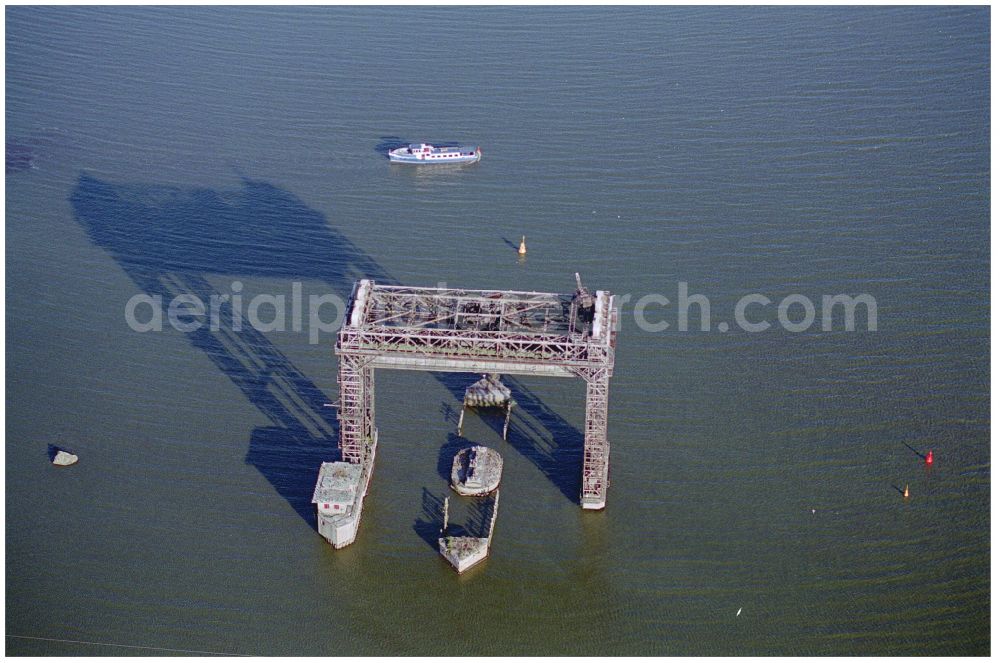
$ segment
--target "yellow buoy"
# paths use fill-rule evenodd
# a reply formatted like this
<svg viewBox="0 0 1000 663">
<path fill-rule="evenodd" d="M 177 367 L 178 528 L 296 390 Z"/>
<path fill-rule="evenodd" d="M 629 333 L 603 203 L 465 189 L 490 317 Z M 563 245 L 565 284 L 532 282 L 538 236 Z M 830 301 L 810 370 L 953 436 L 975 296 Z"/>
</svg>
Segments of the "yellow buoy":
<svg viewBox="0 0 1000 663">
<path fill-rule="evenodd" d="M 526 249 L 525 236 L 522 236 L 521 242 L 519 247 L 518 250 L 518 254 L 522 256 L 526 254 L 527 250 Z"/>
</svg>

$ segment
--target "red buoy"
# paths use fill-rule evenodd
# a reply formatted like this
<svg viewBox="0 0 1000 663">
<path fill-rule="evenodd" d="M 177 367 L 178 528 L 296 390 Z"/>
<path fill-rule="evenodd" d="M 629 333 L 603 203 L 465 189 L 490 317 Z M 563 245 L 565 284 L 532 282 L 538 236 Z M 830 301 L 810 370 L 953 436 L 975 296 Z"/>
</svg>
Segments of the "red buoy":
<svg viewBox="0 0 1000 663">
<path fill-rule="evenodd" d="M 930 449 L 925 457 L 925 465 L 929 465 L 933 464 L 933 451 L 931 450 Z"/>
</svg>

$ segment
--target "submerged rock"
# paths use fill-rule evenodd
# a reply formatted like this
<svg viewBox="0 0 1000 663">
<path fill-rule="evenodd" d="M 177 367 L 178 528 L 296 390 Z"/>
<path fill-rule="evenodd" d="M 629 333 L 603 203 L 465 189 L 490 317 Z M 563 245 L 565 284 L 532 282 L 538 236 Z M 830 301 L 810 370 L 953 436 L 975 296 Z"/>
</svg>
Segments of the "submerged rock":
<svg viewBox="0 0 1000 663">
<path fill-rule="evenodd" d="M 74 464 L 80 459 L 75 455 L 62 450 L 59 450 L 52 459 L 52 464 L 60 466 L 66 466 Z"/>
</svg>

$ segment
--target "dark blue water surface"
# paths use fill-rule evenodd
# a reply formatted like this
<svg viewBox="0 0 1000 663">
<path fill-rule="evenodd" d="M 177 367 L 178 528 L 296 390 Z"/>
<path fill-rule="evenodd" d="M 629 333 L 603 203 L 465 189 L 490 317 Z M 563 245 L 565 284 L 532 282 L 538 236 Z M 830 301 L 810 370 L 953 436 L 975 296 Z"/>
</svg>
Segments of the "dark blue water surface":
<svg viewBox="0 0 1000 663">
<path fill-rule="evenodd" d="M 149 654 L 164 650 L 258 654 L 658 654 L 985 654 L 989 652 L 989 8 L 858 8 L 170 8 L 14 7 L 6 10 L 6 649 L 13 654 Z M 433 550 L 438 504 L 448 491 L 443 469 L 464 441 L 453 434 L 466 376 L 378 372 L 379 458 L 357 543 L 337 552 L 316 534 L 310 497 L 319 462 L 336 457 L 334 334 L 294 323 L 291 299 L 348 294 L 358 277 L 413 284 L 569 292 L 577 270 L 592 289 L 610 289 L 624 300 L 610 410 L 611 486 L 605 511 L 583 513 L 578 504 L 585 388 L 579 380 L 511 379 L 518 403 L 507 443 L 495 418 L 466 416 L 465 438 L 500 449 L 506 462 L 492 555 L 483 566 L 459 578 Z M 228 305 L 216 330 L 133 332 L 123 314 L 129 298 L 243 296 L 243 306 L 260 293 L 286 296 L 286 331 L 236 330 Z M 484 158 L 474 166 L 423 168 L 389 165 L 384 150 L 417 141 L 481 144 Z M 877 303 L 877 330 L 860 307 L 854 332 L 838 312 L 823 330 L 822 297 L 867 294 Z M 679 283 L 711 301 L 705 331 L 695 304 L 682 332 L 677 300 Z M 753 334 L 738 327 L 735 304 L 750 292 L 768 297 L 746 313 L 771 328 Z M 779 302 L 799 294 L 786 315 L 795 323 L 814 305 L 816 322 L 798 333 L 782 328 Z M 671 327 L 650 332 L 634 316 L 635 303 L 650 293 L 669 298 L 648 308 L 648 319 Z M 69 469 L 49 465 L 48 445 L 71 448 L 82 460 Z M 530 250 L 522 263 L 513 250 L 523 234 Z"/>
</svg>

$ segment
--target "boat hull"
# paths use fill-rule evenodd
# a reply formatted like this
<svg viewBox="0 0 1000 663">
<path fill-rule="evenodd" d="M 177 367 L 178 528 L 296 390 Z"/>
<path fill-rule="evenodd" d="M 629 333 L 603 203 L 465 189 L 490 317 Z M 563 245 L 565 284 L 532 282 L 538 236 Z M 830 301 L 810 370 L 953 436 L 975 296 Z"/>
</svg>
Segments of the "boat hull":
<svg viewBox="0 0 1000 663">
<path fill-rule="evenodd" d="M 456 164 L 466 164 L 478 162 L 481 158 L 481 155 L 454 157 L 431 158 L 423 159 L 416 155 L 410 155 L 402 156 L 389 153 L 389 158 L 390 162 L 394 163 L 416 165 L 433 165 Z"/>
<path fill-rule="evenodd" d="M 387 154 L 390 162 L 403 164 L 416 165 L 467 164 L 478 162 L 483 154 L 478 146 L 437 147 L 423 143 L 392 149 Z"/>
</svg>

